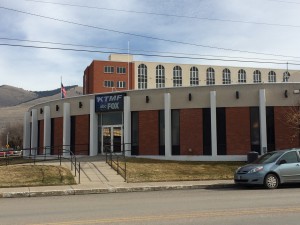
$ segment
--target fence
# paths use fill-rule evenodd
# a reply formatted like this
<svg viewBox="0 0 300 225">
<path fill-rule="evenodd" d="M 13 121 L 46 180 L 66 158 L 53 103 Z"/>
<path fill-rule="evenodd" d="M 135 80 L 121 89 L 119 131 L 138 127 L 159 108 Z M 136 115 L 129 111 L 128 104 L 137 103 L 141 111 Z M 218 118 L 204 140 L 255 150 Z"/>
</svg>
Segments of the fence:
<svg viewBox="0 0 300 225">
<path fill-rule="evenodd" d="M 61 167 L 62 163 L 62 160 L 66 160 L 70 161 L 70 167 L 72 172 L 74 168 L 74 176 L 77 177 L 78 175 L 78 184 L 80 184 L 80 178 L 81 168 L 80 163 L 73 152 L 69 150 L 73 147 L 68 145 L 65 145 L 61 146 L 47 146 L 43 148 L 33 148 L 23 149 L 20 151 L 2 151 L 1 150 L 2 154 L 0 152 L 0 158 L 3 158 L 6 166 L 11 164 L 13 160 L 15 162 L 12 164 L 16 164 L 33 163 L 34 165 L 38 162 L 50 161 L 59 160 L 60 164 Z M 54 152 L 54 148 L 56 152 L 56 153 L 58 153 L 54 155 L 49 153 Z M 40 152 L 44 152 L 41 155 Z"/>
<path fill-rule="evenodd" d="M 122 150 L 118 152 L 114 152 L 111 150 L 115 148 L 116 146 L 110 145 L 104 145 L 104 149 L 106 156 L 106 163 L 110 165 L 116 172 L 124 178 L 125 182 L 127 181 L 127 169 L 126 152 L 130 152 L 131 150 L 126 149 L 127 146 L 131 146 L 131 143 L 124 143 L 123 145 L 122 143 L 122 148 L 118 148 L 119 147 L 118 145 L 117 148 Z"/>
</svg>

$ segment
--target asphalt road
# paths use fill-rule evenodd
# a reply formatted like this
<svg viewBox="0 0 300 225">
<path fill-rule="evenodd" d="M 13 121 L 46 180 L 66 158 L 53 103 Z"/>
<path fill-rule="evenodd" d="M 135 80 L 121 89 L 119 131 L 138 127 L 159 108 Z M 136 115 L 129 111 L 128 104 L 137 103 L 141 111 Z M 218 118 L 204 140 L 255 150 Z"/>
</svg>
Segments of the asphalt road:
<svg viewBox="0 0 300 225">
<path fill-rule="evenodd" d="M 128 225 L 141 224 L 170 224 L 174 225 L 179 224 L 195 224 L 199 225 L 212 224 L 228 224 L 233 225 L 237 224 L 250 225 L 256 224 L 273 225 L 296 225 L 300 224 L 300 187 L 284 188 L 275 190 L 255 189 L 223 189 L 201 190 L 172 191 L 128 193 L 88 195 L 76 196 L 52 197 L 18 198 L 12 199 L 0 199 L 0 225 L 27 224 L 33 225 L 50 224 L 62 225 L 85 224 L 124 224 Z"/>
</svg>

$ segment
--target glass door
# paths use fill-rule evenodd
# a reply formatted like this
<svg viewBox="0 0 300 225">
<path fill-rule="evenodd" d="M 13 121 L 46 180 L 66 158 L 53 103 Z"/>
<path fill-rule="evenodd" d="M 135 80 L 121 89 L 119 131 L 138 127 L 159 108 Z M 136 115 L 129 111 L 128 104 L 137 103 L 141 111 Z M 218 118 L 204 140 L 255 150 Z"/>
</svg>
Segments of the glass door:
<svg viewBox="0 0 300 225">
<path fill-rule="evenodd" d="M 121 152 L 123 148 L 122 143 L 123 145 L 122 132 L 122 127 L 120 126 L 103 126 L 102 129 L 102 144 L 103 142 L 102 148 L 103 152 Z"/>
</svg>

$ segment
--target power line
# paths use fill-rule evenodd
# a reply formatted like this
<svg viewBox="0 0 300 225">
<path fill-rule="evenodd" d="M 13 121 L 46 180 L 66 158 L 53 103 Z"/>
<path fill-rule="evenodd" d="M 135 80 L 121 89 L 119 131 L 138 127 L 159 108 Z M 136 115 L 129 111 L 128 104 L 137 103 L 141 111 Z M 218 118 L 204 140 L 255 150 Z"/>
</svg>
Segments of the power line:
<svg viewBox="0 0 300 225">
<path fill-rule="evenodd" d="M 249 51 L 241 50 L 226 48 L 218 47 L 214 46 L 204 45 L 194 43 L 190 43 L 186 42 L 167 39 L 162 38 L 154 37 L 138 34 L 137 34 L 121 31 L 105 28 L 75 22 L 56 18 L 41 15 L 27 12 L 15 9 L 0 6 L 0 9 L 3 9 L 28 15 L 34 16 L 61 22 L 79 26 L 106 31 L 115 33 L 128 35 L 143 38 L 173 43 L 192 46 L 221 50 L 228 51 L 244 53 L 273 56 L 294 58 L 293 57 L 295 56 L 289 56 L 277 54 L 266 53 L 262 53 Z"/>
<path fill-rule="evenodd" d="M 300 62 L 300 61 L 291 60 L 283 59 L 269 59 L 245 57 L 224 56 L 220 55 L 207 55 L 191 53 L 175 52 L 169 52 L 155 51 L 136 49 L 131 49 L 132 52 L 146 52 L 151 53 L 168 54 L 179 55 L 192 56 L 211 57 L 219 57 L 226 58 L 237 59 L 260 60 L 278 61 L 282 61 L 286 63 L 286 61 L 293 62 Z M 21 39 L 13 38 L 0 37 L 0 40 L 14 41 L 25 42 L 37 43 L 46 44 L 60 45 L 67 46 L 82 47 L 89 48 L 106 49 L 115 50 L 128 51 L 128 49 L 122 48 L 116 48 L 99 46 L 89 45 L 83 45 L 67 43 L 55 42 L 46 41 L 30 40 Z M 300 58 L 300 57 L 294 57 L 296 58 Z"/>
<path fill-rule="evenodd" d="M 300 25 L 282 24 L 274 23 L 258 22 L 252 21 L 232 20 L 227 19 L 211 18 L 206 17 L 188 16 L 184 15 L 168 14 L 151 12 L 141 11 L 130 10 L 116 9 L 101 7 L 89 6 L 73 4 L 62 3 L 54 2 L 43 1 L 33 0 L 24 0 L 26 1 L 39 3 L 66 6 L 74 7 L 91 9 L 102 10 L 113 11 L 129 13 L 142 14 L 158 16 L 172 17 L 181 18 L 191 19 L 202 20 L 214 21 L 223 22 L 237 23 L 250 24 L 259 25 L 274 26 L 283 27 L 300 28 Z M 268 0 L 271 1 L 273 0 Z"/>
<path fill-rule="evenodd" d="M 288 1 L 276 0 L 266 0 L 269 1 L 282 3 L 293 4 L 300 4 L 299 2 Z M 31 0 L 29 0 L 29 1 L 30 1 Z"/>
<path fill-rule="evenodd" d="M 172 58 L 179 59 L 203 60 L 212 61 L 234 62 L 247 63 L 269 64 L 286 65 L 286 62 L 278 62 L 264 61 L 244 60 L 224 59 L 219 58 L 213 59 L 202 57 L 197 57 L 177 56 L 163 55 L 153 54 L 149 54 L 135 53 L 131 55 L 134 55 L 150 57 Z M 67 51 L 84 52 L 95 53 L 116 54 L 122 54 L 126 55 L 128 54 L 123 52 L 103 51 L 89 50 L 85 49 L 65 48 L 52 47 L 44 46 L 24 45 L 14 44 L 0 43 L 0 46 L 18 47 L 29 48 L 39 49 L 56 50 Z M 300 63 L 289 63 L 289 65 L 295 65 L 299 66 L 300 64 Z"/>
</svg>

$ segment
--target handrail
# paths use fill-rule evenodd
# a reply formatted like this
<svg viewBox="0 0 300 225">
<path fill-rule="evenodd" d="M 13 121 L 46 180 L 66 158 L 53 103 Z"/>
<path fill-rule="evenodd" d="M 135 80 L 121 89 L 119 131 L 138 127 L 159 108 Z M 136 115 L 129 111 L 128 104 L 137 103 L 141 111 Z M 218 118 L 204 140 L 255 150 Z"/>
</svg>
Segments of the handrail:
<svg viewBox="0 0 300 225">
<path fill-rule="evenodd" d="M 130 150 L 126 150 L 126 148 L 124 148 L 128 145 L 131 146 L 131 143 L 123 143 L 122 145 L 123 147 L 121 151 L 119 152 L 114 152 L 112 151 L 113 145 L 104 145 L 104 149 L 106 156 L 106 163 L 111 166 L 112 170 L 113 169 L 120 175 L 124 178 L 125 182 L 127 182 L 127 171 L 126 152 L 128 151 L 132 151 Z M 120 164 L 121 160 L 124 164 L 124 167 L 120 166 L 123 164 Z"/>
<path fill-rule="evenodd" d="M 34 160 L 33 161 L 33 162 L 35 166 L 36 162 L 43 161 L 60 160 L 60 167 L 61 165 L 62 159 L 66 159 L 70 161 L 71 172 L 72 170 L 73 172 L 73 167 L 75 168 L 74 172 L 75 174 L 74 176 L 76 177 L 78 173 L 78 184 L 80 184 L 80 179 L 81 167 L 80 163 L 77 159 L 75 154 L 66 147 L 72 147 L 69 145 L 62 145 L 60 146 L 46 146 L 43 148 L 38 147 L 36 148 L 32 148 L 22 149 L 22 154 L 18 157 L 21 157 Z M 11 157 L 12 158 L 16 158 L 6 154 L 1 158 L 5 158 L 6 163 L 5 161 L 6 166 L 10 164 Z M 52 149 L 57 149 L 57 155 L 51 154 L 50 153 Z M 38 154 L 39 150 L 43 150 L 42 152 L 46 153 L 46 154 Z M 47 151 L 47 150 L 51 149 L 50 150 L 49 154 L 47 154 Z M 64 156 L 64 155 L 68 155 L 69 156 Z M 20 162 L 23 163 L 25 162 Z"/>
</svg>

